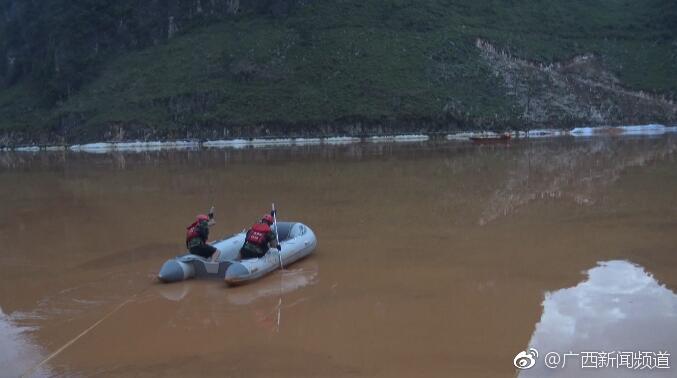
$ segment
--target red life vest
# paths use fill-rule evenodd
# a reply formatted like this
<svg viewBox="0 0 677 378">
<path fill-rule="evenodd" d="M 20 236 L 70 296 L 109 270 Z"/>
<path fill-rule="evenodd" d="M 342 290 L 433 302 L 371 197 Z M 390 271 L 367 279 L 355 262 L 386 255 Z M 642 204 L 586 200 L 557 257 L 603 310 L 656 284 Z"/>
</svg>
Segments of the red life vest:
<svg viewBox="0 0 677 378">
<path fill-rule="evenodd" d="M 198 221 L 194 222 L 194 223 L 187 227 L 186 240 L 186 244 L 189 249 L 194 246 L 200 245 L 207 240 L 203 240 L 198 230 L 200 226 Z"/>
<path fill-rule="evenodd" d="M 267 241 L 267 236 L 271 231 L 270 226 L 264 223 L 255 223 L 252 227 L 248 232 L 246 238 L 246 242 L 262 247 L 267 247 L 268 239 Z"/>
<path fill-rule="evenodd" d="M 190 243 L 189 242 L 191 239 L 199 237 L 199 235 L 196 229 L 198 227 L 194 226 L 187 229 L 186 239 L 186 243 Z"/>
</svg>

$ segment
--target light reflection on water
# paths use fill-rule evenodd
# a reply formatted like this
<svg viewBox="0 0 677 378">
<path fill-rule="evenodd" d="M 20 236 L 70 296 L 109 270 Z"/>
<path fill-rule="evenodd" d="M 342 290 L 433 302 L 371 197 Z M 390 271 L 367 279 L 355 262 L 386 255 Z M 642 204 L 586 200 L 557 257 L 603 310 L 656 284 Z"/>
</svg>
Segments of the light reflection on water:
<svg viewBox="0 0 677 378">
<path fill-rule="evenodd" d="M 507 177 L 495 191 L 487 203 L 478 223 L 484 225 L 503 216 L 510 214 L 532 202 L 547 199 L 562 199 L 583 206 L 593 205 L 599 201 L 600 194 L 619 179 L 625 170 L 635 167 L 645 167 L 654 162 L 671 158 L 677 150 L 677 145 L 672 140 L 657 148 L 644 148 L 640 142 L 633 148 L 621 148 L 611 139 L 596 139 L 584 144 L 575 144 L 554 153 L 549 145 L 536 145 L 531 148 L 513 152 L 514 156 L 511 162 Z"/>
<path fill-rule="evenodd" d="M 183 319 L 192 319 L 196 316 L 192 312 L 200 312 L 202 316 L 212 319 L 218 319 L 223 316 L 223 311 L 234 312 L 241 312 L 254 319 L 257 327 L 268 332 L 279 332 L 282 326 L 283 310 L 288 309 L 306 301 L 311 297 L 302 295 L 296 298 L 290 298 L 290 294 L 297 292 L 304 288 L 318 283 L 318 264 L 313 260 L 302 262 L 302 266 L 297 266 L 273 273 L 261 280 L 251 283 L 235 287 L 226 287 L 225 283 L 205 282 L 209 285 L 202 285 L 203 282 L 184 282 L 157 285 L 154 290 L 159 293 L 161 297 L 169 301 L 181 303 L 177 313 Z M 191 301 L 197 297 L 211 304 L 210 311 L 205 311 L 204 307 L 197 309 L 191 308 Z M 218 324 L 219 320 L 215 320 L 213 324 Z"/>
<path fill-rule="evenodd" d="M 637 372 L 618 368 L 590 372 L 581 369 L 581 361 L 575 356 L 565 369 L 550 369 L 543 365 L 543 359 L 548 352 L 556 352 L 561 355 L 570 352 L 598 351 L 611 352 L 616 351 L 633 352 L 644 351 L 653 352 L 666 351 L 673 354 L 677 353 L 677 295 L 659 282 L 641 267 L 626 261 L 615 260 L 601 263 L 587 272 L 588 279 L 573 287 L 546 293 L 543 305 L 543 313 L 528 346 L 539 351 L 538 361 L 532 369 L 521 372 L 520 376 L 526 377 L 561 376 L 581 376 L 587 373 L 596 376 L 625 376 L 636 376 Z M 662 371 L 654 370 L 653 374 L 671 374 L 670 370 Z"/>
<path fill-rule="evenodd" d="M 30 333 L 34 329 L 30 327 L 25 327 L 16 323 L 12 317 L 5 314 L 0 307 L 0 370 L 0 376 L 13 377 L 17 377 L 24 373 L 29 369 L 38 364 L 42 359 L 44 354 L 42 348 L 38 346 L 31 340 Z M 52 375 L 45 367 L 41 367 L 33 372 L 32 376 L 37 377 L 44 377 Z"/>
<path fill-rule="evenodd" d="M 227 302 L 233 305 L 240 306 L 248 305 L 264 298 L 271 297 L 281 297 L 304 287 L 312 285 L 318 282 L 318 264 L 314 261 L 306 261 L 303 267 L 295 267 L 274 273 L 262 280 L 248 284 L 231 288 L 226 288 L 224 283 L 218 284 L 210 285 L 208 295 L 220 298 L 226 298 Z M 162 297 L 168 300 L 177 302 L 183 300 L 191 293 L 192 287 L 189 282 L 179 282 L 179 283 L 159 285 L 157 290 Z"/>
</svg>

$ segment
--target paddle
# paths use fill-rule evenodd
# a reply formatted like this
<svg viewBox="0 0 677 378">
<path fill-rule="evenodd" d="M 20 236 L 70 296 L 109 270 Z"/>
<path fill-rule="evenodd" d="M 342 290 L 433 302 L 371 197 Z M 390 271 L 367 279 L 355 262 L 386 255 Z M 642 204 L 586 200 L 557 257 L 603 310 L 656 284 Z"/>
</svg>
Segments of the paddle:
<svg viewBox="0 0 677 378">
<path fill-rule="evenodd" d="M 281 247 L 279 239 L 278 234 L 276 219 L 276 215 L 275 206 L 273 202 L 272 205 L 272 213 L 274 222 L 273 223 L 274 230 L 277 244 L 278 248 L 278 257 L 281 270 L 283 270 L 284 269 L 281 256 Z"/>
<path fill-rule="evenodd" d="M 216 223 L 214 215 L 215 209 L 214 205 L 212 205 L 209 210 L 208 213 L 208 227 L 213 227 Z M 212 263 L 213 262 L 217 262 L 220 258 L 221 251 L 217 248 L 215 252 L 213 254 L 211 258 Z M 208 243 L 206 243 L 213 246 L 217 241 L 213 241 Z"/>
<path fill-rule="evenodd" d="M 214 217 L 215 207 L 214 208 L 213 204 L 209 210 L 208 214 L 209 222 L 208 220 L 209 226 L 210 226 L 214 225 L 216 222 Z"/>
</svg>

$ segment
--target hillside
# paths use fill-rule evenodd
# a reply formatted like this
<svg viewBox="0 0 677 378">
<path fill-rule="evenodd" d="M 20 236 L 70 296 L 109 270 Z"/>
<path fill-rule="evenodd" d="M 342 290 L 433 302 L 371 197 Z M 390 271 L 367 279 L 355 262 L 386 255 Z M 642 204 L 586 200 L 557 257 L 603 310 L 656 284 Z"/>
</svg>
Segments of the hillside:
<svg viewBox="0 0 677 378">
<path fill-rule="evenodd" d="M 568 127 L 572 125 L 645 122 L 671 122 L 677 120 L 677 5 L 671 0 L 534 1 L 404 0 L 365 1 L 351 0 L 173 0 L 143 2 L 87 0 L 19 1 L 3 0 L 0 50 L 6 58 L 0 66 L 0 144 L 92 141 L 106 139 L 163 138 L 387 133 L 406 130 L 430 132 L 469 128 Z"/>
</svg>

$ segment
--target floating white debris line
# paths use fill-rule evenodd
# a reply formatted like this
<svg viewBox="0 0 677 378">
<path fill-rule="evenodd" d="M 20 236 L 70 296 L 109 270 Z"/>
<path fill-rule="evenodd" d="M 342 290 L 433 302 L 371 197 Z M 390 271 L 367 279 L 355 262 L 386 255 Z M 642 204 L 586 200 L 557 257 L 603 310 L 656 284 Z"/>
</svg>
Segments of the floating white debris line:
<svg viewBox="0 0 677 378">
<path fill-rule="evenodd" d="M 270 139 L 262 139 L 256 138 L 251 140 L 250 144 L 254 147 L 263 147 L 283 145 L 292 145 L 294 141 L 290 138 Z"/>
<path fill-rule="evenodd" d="M 90 143 L 92 144 L 77 145 L 73 145 L 69 147 L 70 150 L 76 152 L 81 152 L 94 153 L 103 154 L 108 153 L 113 151 L 113 146 L 109 143 Z"/>
<path fill-rule="evenodd" d="M 70 150 L 79 152 L 100 153 L 106 153 L 112 151 L 113 147 L 111 143 L 91 143 L 89 144 L 79 145 L 74 145 L 70 146 Z"/>
<path fill-rule="evenodd" d="M 567 135 L 567 131 L 559 129 L 538 129 L 534 130 L 530 130 L 523 134 L 521 132 L 520 135 L 524 135 L 529 138 L 543 138 L 560 136 Z"/>
<path fill-rule="evenodd" d="M 106 153 L 114 151 L 140 152 L 147 151 L 157 151 L 163 149 L 182 149 L 199 148 L 199 142 L 187 141 L 162 142 L 158 141 L 142 142 L 138 141 L 136 142 L 118 142 L 112 143 L 106 142 L 94 143 L 79 145 L 73 145 L 68 148 L 72 151 L 94 153 Z"/>
<path fill-rule="evenodd" d="M 121 142 L 123 143 L 118 143 L 114 146 L 116 151 L 125 152 L 137 152 L 158 151 L 162 149 L 163 145 L 159 142 Z M 167 148 L 172 148 L 171 146 L 167 146 Z"/>
<path fill-rule="evenodd" d="M 294 140 L 294 144 L 297 145 L 310 145 L 321 144 L 322 140 L 319 138 L 295 138 Z"/>
<path fill-rule="evenodd" d="M 128 142 L 114 143 L 114 149 L 118 151 L 132 151 L 136 152 L 147 151 L 156 151 L 164 149 L 192 149 L 199 148 L 200 144 L 196 141 L 177 141 L 169 142 L 152 141 L 148 142 Z"/>
<path fill-rule="evenodd" d="M 107 153 L 115 151 L 124 152 L 138 152 L 157 151 L 165 149 L 197 149 L 201 147 L 210 148 L 237 148 L 254 147 L 316 145 L 322 144 L 335 145 L 357 143 L 361 142 L 362 138 L 341 136 L 342 137 L 312 138 L 278 138 L 272 139 L 264 138 L 221 140 L 212 140 L 203 142 L 184 140 L 166 142 L 156 141 L 114 142 L 104 142 L 63 146 L 51 146 L 41 147 L 37 146 L 7 147 L 0 147 L 0 151 L 5 152 L 15 151 L 19 152 L 62 151 L 68 150 L 77 152 L 98 153 Z M 658 124 L 634 125 L 612 127 L 581 127 L 570 130 L 554 129 L 538 129 L 526 131 L 514 131 L 510 133 L 514 137 L 541 138 L 565 136 L 570 135 L 576 137 L 587 137 L 599 135 L 648 136 L 670 133 L 677 133 L 677 126 L 673 125 L 669 126 Z M 364 138 L 366 142 L 378 143 L 383 142 L 423 142 L 431 140 L 428 135 L 420 134 L 404 134 L 400 135 L 376 136 Z M 472 132 L 460 132 L 446 135 L 446 140 L 455 140 L 466 141 L 473 137 L 483 137 L 500 136 L 501 134 L 489 131 L 474 131 Z"/>
<path fill-rule="evenodd" d="M 429 140 L 429 136 L 420 134 L 406 134 L 404 135 L 378 136 L 373 136 L 366 139 L 369 142 L 379 143 L 384 142 L 421 142 Z"/>
<path fill-rule="evenodd" d="M 623 135 L 661 135 L 666 133 L 666 128 L 664 125 L 653 124 L 649 125 L 629 126 L 624 126 L 617 128 L 621 130 Z"/>
<path fill-rule="evenodd" d="M 591 128 L 593 127 L 576 128 L 570 131 L 571 135 L 579 137 L 583 136 L 586 137 L 598 135 L 606 135 L 645 136 L 660 135 L 677 131 L 675 127 L 669 127 L 659 124 L 649 124 L 645 125 L 635 125 L 612 127 L 599 127 Z"/>
<path fill-rule="evenodd" d="M 468 140 L 473 137 L 498 137 L 502 135 L 502 132 L 501 134 L 490 131 L 484 132 L 463 132 L 451 134 L 448 134 L 446 137 L 447 140 Z"/>
<path fill-rule="evenodd" d="M 313 144 L 321 144 L 321 138 L 279 138 L 277 139 L 257 139 L 247 140 L 243 139 L 225 140 L 219 140 L 207 141 L 201 144 L 203 147 L 212 148 L 233 148 L 256 147 L 279 146 L 304 145 Z"/>
<path fill-rule="evenodd" d="M 374 136 L 367 138 L 366 141 L 374 143 L 385 142 L 393 142 L 395 141 L 394 136 Z"/>
<path fill-rule="evenodd" d="M 249 146 L 249 141 L 242 139 L 236 139 L 232 140 L 221 140 L 207 141 L 202 144 L 204 147 L 211 148 L 243 148 Z"/>
<path fill-rule="evenodd" d="M 332 137 L 328 138 L 324 138 L 323 142 L 326 144 L 330 144 L 334 145 L 339 144 L 345 144 L 358 143 L 362 140 L 361 139 L 356 137 Z"/>
<path fill-rule="evenodd" d="M 575 128 L 569 132 L 571 134 L 569 135 L 578 136 L 591 136 L 595 134 L 595 129 L 590 127 L 584 127 L 580 128 Z"/>
<path fill-rule="evenodd" d="M 244 139 L 222 140 L 216 140 L 206 141 L 202 143 L 202 147 L 213 148 L 233 148 L 256 147 L 285 146 L 322 144 L 322 138 L 282 138 L 270 139 L 256 138 L 249 140 Z"/>
<path fill-rule="evenodd" d="M 567 130 L 557 129 L 534 129 L 536 130 L 522 131 L 515 131 L 509 132 L 509 135 L 514 138 L 541 138 L 561 136 L 569 134 Z M 498 133 L 491 131 L 475 131 L 473 132 L 460 132 L 446 135 L 446 140 L 456 140 L 463 141 L 470 140 L 471 138 L 494 137 L 500 137 L 505 133 Z"/>
<path fill-rule="evenodd" d="M 172 142 L 158 142 L 156 143 L 160 143 L 160 148 L 163 149 L 196 149 L 200 147 L 200 143 L 197 141 L 176 141 Z"/>
<path fill-rule="evenodd" d="M 427 141 L 431 138 L 427 135 L 419 134 L 413 134 L 409 135 L 397 135 L 394 137 L 394 141 L 397 142 L 422 142 Z"/>
<path fill-rule="evenodd" d="M 24 147 L 19 147 L 15 149 L 15 151 L 20 152 L 37 152 L 41 149 L 37 146 L 28 146 Z"/>
<path fill-rule="evenodd" d="M 475 135 L 475 133 L 469 132 L 462 132 L 458 133 L 450 134 L 446 135 L 446 140 L 469 140 L 470 138 L 471 137 Z"/>
</svg>

